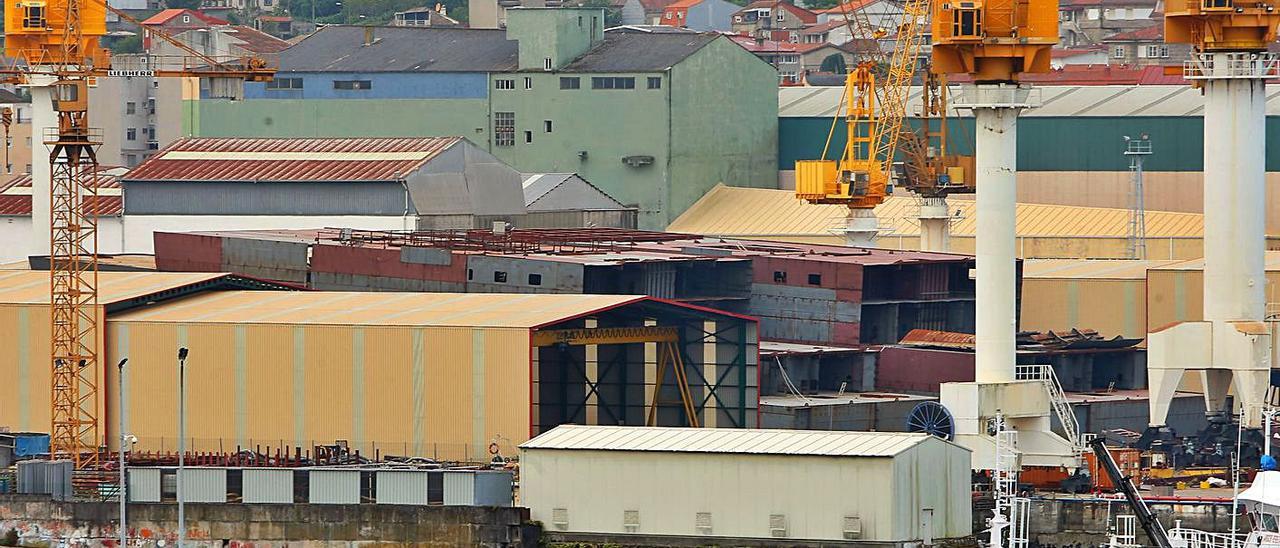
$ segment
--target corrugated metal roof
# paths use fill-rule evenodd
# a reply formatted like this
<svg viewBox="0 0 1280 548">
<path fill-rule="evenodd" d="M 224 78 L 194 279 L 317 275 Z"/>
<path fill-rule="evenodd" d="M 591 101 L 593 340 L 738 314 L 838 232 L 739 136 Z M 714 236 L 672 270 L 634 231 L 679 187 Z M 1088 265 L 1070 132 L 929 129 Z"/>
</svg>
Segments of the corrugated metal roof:
<svg viewBox="0 0 1280 548">
<path fill-rule="evenodd" d="M 523 174 L 523 190 L 525 205 L 530 211 L 592 210 L 627 209 L 624 205 L 577 174 L 573 173 L 545 173 L 541 174 Z"/>
<path fill-rule="evenodd" d="M 402 179 L 442 152 L 462 141 L 459 137 L 433 138 L 186 138 L 177 141 L 144 162 L 122 179 L 126 181 L 190 181 L 317 182 L 393 181 Z"/>
<path fill-rule="evenodd" d="M 1204 265 L 1204 261 L 1202 258 L 1182 261 L 1174 261 L 1169 264 L 1157 267 L 1153 267 L 1151 270 L 1203 271 Z M 1280 271 L 1280 251 L 1272 251 L 1270 250 L 1265 252 L 1264 267 L 1266 271 Z"/>
<path fill-rule="evenodd" d="M 1023 111 L 1021 117 L 1073 117 L 1158 116 L 1181 117 L 1202 115 L 1203 98 L 1199 91 L 1184 85 L 1155 85 L 1143 86 L 1121 85 L 1037 85 L 1042 101 L 1041 107 Z M 779 117 L 830 117 L 834 115 L 843 91 L 841 87 L 781 87 L 779 91 Z M 1268 115 L 1280 115 L 1280 94 L 1273 94 L 1268 97 L 1266 110 Z M 920 87 L 912 87 L 908 99 L 909 105 L 919 102 Z M 971 115 L 968 110 L 952 109 L 948 116 L 967 117 Z M 952 86 L 953 98 L 960 92 L 960 86 Z"/>
<path fill-rule="evenodd" d="M 1029 259 L 1023 261 L 1023 279 L 1087 279 L 1144 280 L 1148 269 L 1162 267 L 1183 262 L 1178 260 L 1092 260 L 1070 259 Z"/>
<path fill-rule="evenodd" d="M 653 33 L 607 32 L 603 41 L 560 70 L 568 72 L 652 72 L 665 70 L 681 62 L 721 35 L 714 33 Z"/>
<path fill-rule="evenodd" d="M 801 430 L 731 429 L 657 427 L 561 425 L 520 445 L 524 449 L 591 450 L 774 455 L 799 455 L 853 457 L 892 457 L 926 441 L 939 439 L 922 433 L 807 431 Z"/>
<path fill-rule="evenodd" d="M 280 53 L 280 70 L 284 72 L 468 72 L 478 73 L 515 71 L 517 67 L 518 54 L 516 41 L 507 39 L 506 32 L 500 29 L 482 29 L 427 27 L 376 27 L 327 25 Z M 365 44 L 367 32 L 372 33 L 373 43 Z"/>
<path fill-rule="evenodd" d="M 735 187 L 718 185 L 687 210 L 668 227 L 669 231 L 732 237 L 833 237 L 846 218 L 847 208 L 841 205 L 814 205 L 798 200 L 792 191 Z M 1017 207 L 1017 235 L 1024 236 L 1128 237 L 1129 210 L 1021 203 Z M 917 199 L 907 196 L 892 196 L 874 210 L 881 225 L 881 236 L 914 236 L 919 235 Z M 1202 215 L 1191 213 L 1148 211 L 1146 217 L 1147 237 L 1200 237 L 1203 230 Z M 958 213 L 951 229 L 951 235 L 962 237 L 973 236 L 976 230 L 976 207 L 972 200 L 953 197 L 949 199 L 950 210 Z"/>
<path fill-rule="evenodd" d="M 99 272 L 99 304 L 106 305 L 228 276 L 220 273 L 167 273 L 145 272 Z M 0 304 L 47 304 L 49 300 L 49 290 L 50 277 L 47 271 L 16 270 L 12 271 L 0 271 Z"/>
<path fill-rule="evenodd" d="M 283 292 L 267 294 L 259 291 L 222 291 L 195 296 L 166 306 L 132 312 L 116 316 L 119 321 L 201 323 L 333 325 L 519 328 L 529 328 L 646 299 L 642 296 L 555 294 L 479 294 L 360 292 Z"/>
</svg>

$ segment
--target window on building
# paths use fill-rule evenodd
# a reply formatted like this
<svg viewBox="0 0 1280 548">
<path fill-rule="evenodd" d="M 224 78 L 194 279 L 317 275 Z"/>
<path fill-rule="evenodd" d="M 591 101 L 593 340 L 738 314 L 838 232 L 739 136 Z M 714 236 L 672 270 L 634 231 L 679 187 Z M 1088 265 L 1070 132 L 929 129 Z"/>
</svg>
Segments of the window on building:
<svg viewBox="0 0 1280 548">
<path fill-rule="evenodd" d="M 580 78 L 576 77 L 560 77 L 560 89 L 580 89 Z"/>
<path fill-rule="evenodd" d="M 784 22 L 785 20 L 785 13 L 781 11 L 777 14 L 776 18 L 778 22 Z"/>
<path fill-rule="evenodd" d="M 524 89 L 529 90 L 531 90 L 533 86 L 533 82 L 531 77 L 524 77 Z"/>
<path fill-rule="evenodd" d="M 553 69 L 553 63 L 552 58 L 548 57 L 544 57 L 544 70 L 545 70 L 549 71 Z"/>
<path fill-rule="evenodd" d="M 787 279 L 787 273 L 784 271 L 774 271 L 773 275 L 773 279 L 775 283 L 785 283 Z"/>
<path fill-rule="evenodd" d="M 182 22 L 185 23 L 190 23 L 191 19 L 189 15 L 183 15 L 182 18 Z"/>
<path fill-rule="evenodd" d="M 1145 57 L 1150 58 L 1167 58 L 1169 55 L 1167 45 L 1147 45 L 1145 48 Z"/>
<path fill-rule="evenodd" d="M 126 102 L 126 114 L 131 115 L 136 113 L 136 102 Z"/>
<path fill-rule="evenodd" d="M 495 82 L 495 89 L 502 90 L 515 90 L 515 79 L 496 79 Z"/>
<path fill-rule="evenodd" d="M 132 154 L 125 154 L 125 160 L 126 166 L 131 168 L 137 165 L 137 159 L 136 155 Z"/>
<path fill-rule="evenodd" d="M 1122 46 L 1115 46 L 1113 49 L 1113 58 L 1119 59 L 1123 59 L 1126 54 L 1125 47 L 1121 45 Z"/>
<path fill-rule="evenodd" d="M 524 142 L 527 143 L 531 143 L 532 141 L 533 132 L 528 130 L 524 131 Z"/>
<path fill-rule="evenodd" d="M 367 80 L 334 80 L 333 85 L 334 89 L 339 90 L 367 90 L 371 89 L 371 81 Z"/>
<path fill-rule="evenodd" d="M 544 131 L 547 133 L 551 133 L 553 129 L 553 124 L 551 120 L 544 120 Z"/>
<path fill-rule="evenodd" d="M 494 271 L 493 280 L 497 283 L 506 283 L 508 278 L 507 276 L 507 272 L 503 271 Z"/>
<path fill-rule="evenodd" d="M 662 81 L 661 77 L 647 77 L 647 89 L 660 89 L 661 87 Z"/>
<path fill-rule="evenodd" d="M 266 89 L 273 90 L 296 90 L 303 89 L 303 79 L 299 77 L 292 78 L 276 78 L 271 81 L 266 83 Z M 344 89 L 342 88 L 338 88 L 335 81 L 335 89 Z"/>
<path fill-rule="evenodd" d="M 1063 11 L 1061 15 L 1062 15 L 1061 20 L 1064 21 L 1072 21 L 1074 12 L 1069 10 Z"/>
<path fill-rule="evenodd" d="M 515 112 L 494 112 L 494 141 L 496 146 L 513 146 L 515 143 Z"/>
<path fill-rule="evenodd" d="M 682 12 L 676 12 L 677 18 L 682 20 L 683 18 L 684 13 Z"/>
<path fill-rule="evenodd" d="M 528 285 L 537 286 L 542 285 L 542 274 L 532 273 L 528 275 Z"/>
<path fill-rule="evenodd" d="M 467 280 L 470 280 L 469 281 L 474 279 L 474 270 L 472 269 L 467 269 Z"/>
<path fill-rule="evenodd" d="M 635 77 L 592 77 L 592 89 L 634 89 L 635 85 Z"/>
<path fill-rule="evenodd" d="M 126 139 L 130 141 L 135 141 L 137 138 L 137 128 L 127 128 L 126 133 Z"/>
<path fill-rule="evenodd" d="M 665 14 L 665 18 L 669 20 L 673 18 L 673 16 L 672 12 L 668 12 Z"/>
<path fill-rule="evenodd" d="M 28 174 L 32 172 L 31 165 L 30 163 L 26 164 L 25 165 L 24 173 Z"/>
<path fill-rule="evenodd" d="M 821 285 L 821 274 L 808 274 L 808 285 Z"/>
</svg>

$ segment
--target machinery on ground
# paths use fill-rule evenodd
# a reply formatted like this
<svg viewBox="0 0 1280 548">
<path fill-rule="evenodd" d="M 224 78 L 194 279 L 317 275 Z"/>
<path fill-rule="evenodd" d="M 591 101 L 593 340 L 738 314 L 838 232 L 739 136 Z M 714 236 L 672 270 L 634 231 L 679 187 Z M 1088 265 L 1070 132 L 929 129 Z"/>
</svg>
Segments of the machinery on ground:
<svg viewBox="0 0 1280 548">
<path fill-rule="evenodd" d="M 1123 494 L 1134 513 L 1139 524 L 1157 548 L 1171 548 L 1171 544 L 1164 528 L 1144 501 L 1130 477 L 1123 474 L 1106 446 L 1104 438 L 1095 438 L 1090 443 L 1100 468 L 1108 475 L 1117 492 Z"/>
<path fill-rule="evenodd" d="M 146 31 L 173 44 L 188 55 L 171 63 L 156 60 L 155 65 L 121 70 L 112 67 L 109 51 L 101 47 L 100 40 L 106 33 L 106 12 L 110 11 L 126 21 L 139 22 L 101 0 L 5 0 L 5 66 L 0 67 L 0 80 L 27 86 L 32 90 L 33 126 L 37 138 L 51 149 L 47 174 L 42 168 L 33 172 L 33 222 L 39 230 L 43 223 L 49 226 L 50 263 L 51 371 L 51 458 L 71 459 L 79 470 L 98 466 L 100 454 L 99 417 L 102 411 L 97 390 L 105 375 L 97 350 L 102 334 L 99 317 L 96 212 L 99 173 L 96 151 L 102 142 L 101 131 L 89 126 L 89 90 L 96 78 L 126 76 L 211 77 L 211 92 L 230 91 L 244 81 L 269 81 L 275 73 L 263 59 L 252 57 L 217 59 L 202 54 L 154 28 Z"/>
</svg>

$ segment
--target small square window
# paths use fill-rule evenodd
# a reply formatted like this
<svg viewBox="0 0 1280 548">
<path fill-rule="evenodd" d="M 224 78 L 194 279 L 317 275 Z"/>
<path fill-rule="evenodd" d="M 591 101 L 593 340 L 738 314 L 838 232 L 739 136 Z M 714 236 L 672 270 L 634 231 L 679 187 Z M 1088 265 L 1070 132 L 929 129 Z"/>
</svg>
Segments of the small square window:
<svg viewBox="0 0 1280 548">
<path fill-rule="evenodd" d="M 534 286 L 542 286 L 542 274 L 533 273 L 528 275 L 528 284 Z"/>
<path fill-rule="evenodd" d="M 531 131 L 526 130 L 525 132 L 524 130 L 524 142 L 527 143 L 531 143 L 532 141 L 533 132 Z"/>
<path fill-rule="evenodd" d="M 660 89 L 662 82 L 662 77 L 647 77 L 647 89 Z"/>
<path fill-rule="evenodd" d="M 551 133 L 553 129 L 553 122 L 550 120 L 544 120 L 544 131 L 547 133 Z"/>
<path fill-rule="evenodd" d="M 560 77 L 560 89 L 580 89 L 580 78 L 576 77 Z"/>
<path fill-rule="evenodd" d="M 136 102 L 126 102 L 126 114 L 132 115 L 136 113 Z"/>
<path fill-rule="evenodd" d="M 808 274 L 808 284 L 813 285 L 821 285 L 821 274 Z"/>
<path fill-rule="evenodd" d="M 497 283 L 506 283 L 508 278 L 506 271 L 494 271 L 493 280 Z"/>
<path fill-rule="evenodd" d="M 137 128 L 127 128 L 126 133 L 126 140 L 133 141 L 137 139 Z"/>
<path fill-rule="evenodd" d="M 182 22 L 185 23 L 190 23 L 191 19 L 189 15 L 183 15 L 182 18 Z"/>
<path fill-rule="evenodd" d="M 774 271 L 773 275 L 773 279 L 775 283 L 785 283 L 787 279 L 787 273 L 784 271 Z"/>
</svg>

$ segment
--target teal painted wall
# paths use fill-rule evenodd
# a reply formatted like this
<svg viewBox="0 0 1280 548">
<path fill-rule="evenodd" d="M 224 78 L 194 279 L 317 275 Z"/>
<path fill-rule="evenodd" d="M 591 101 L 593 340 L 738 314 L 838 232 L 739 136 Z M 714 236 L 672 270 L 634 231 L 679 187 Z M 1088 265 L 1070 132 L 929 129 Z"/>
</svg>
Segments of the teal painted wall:
<svg viewBox="0 0 1280 548">
<path fill-rule="evenodd" d="M 493 146 L 489 149 L 499 159 L 526 172 L 577 172 L 624 204 L 639 206 L 639 221 L 643 228 L 665 227 L 666 191 L 669 178 L 667 163 L 670 148 L 666 84 L 667 76 L 661 73 L 615 74 L 590 74 L 530 72 L 516 75 L 516 90 L 491 90 L 491 112 L 514 112 L 516 122 L 516 143 L 512 146 Z M 636 82 L 635 89 L 591 89 L 592 76 L 634 77 Z M 622 158 L 637 155 L 654 156 L 654 164 L 633 168 L 622 163 Z M 580 89 L 560 89 L 560 77 L 580 77 Z M 649 76 L 661 77 L 664 81 L 663 89 L 647 89 L 646 82 Z M 533 89 L 524 89 L 524 77 L 533 79 Z M 545 121 L 552 121 L 552 132 L 545 132 Z M 492 79 L 511 78 L 506 74 L 494 74 Z M 579 158 L 579 151 L 587 151 L 586 159 Z M 526 132 L 531 132 L 532 142 L 526 142 Z"/>
<path fill-rule="evenodd" d="M 1128 171 L 1128 159 L 1123 156 L 1123 135 L 1151 134 L 1155 151 L 1144 164 L 1148 171 L 1201 171 L 1203 162 L 1203 123 L 1201 117 L 1023 117 L 1018 124 L 1018 167 L 1020 171 Z M 795 160 L 813 158 L 820 155 L 831 123 L 831 118 L 789 118 L 779 119 L 779 162 L 783 169 L 794 169 Z M 951 139 L 957 153 L 971 153 L 973 136 L 972 118 L 950 120 Z M 1266 121 L 1267 143 L 1280 143 L 1280 118 L 1271 117 Z M 1280 171 L 1280 147 L 1268 147 L 1266 166 L 1268 171 Z M 831 148 L 836 153 L 843 148 L 844 140 L 839 127 Z"/>
<path fill-rule="evenodd" d="M 200 100 L 195 115 L 184 121 L 184 129 L 197 136 L 212 137 L 384 137 L 423 136 L 463 136 L 485 148 L 488 140 L 488 101 L 483 99 L 324 100 L 263 99 L 239 101 L 215 100 Z"/>
<path fill-rule="evenodd" d="M 774 68 L 727 39 L 721 38 L 711 42 L 672 70 L 672 154 L 670 168 L 672 175 L 669 193 L 668 224 L 719 182 L 734 186 L 777 188 L 777 183 L 778 115 L 777 93 L 762 92 L 776 87 L 777 73 Z"/>
</svg>

